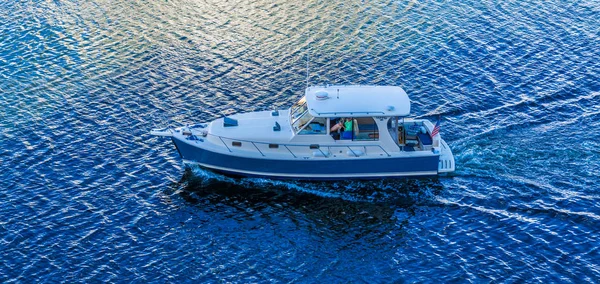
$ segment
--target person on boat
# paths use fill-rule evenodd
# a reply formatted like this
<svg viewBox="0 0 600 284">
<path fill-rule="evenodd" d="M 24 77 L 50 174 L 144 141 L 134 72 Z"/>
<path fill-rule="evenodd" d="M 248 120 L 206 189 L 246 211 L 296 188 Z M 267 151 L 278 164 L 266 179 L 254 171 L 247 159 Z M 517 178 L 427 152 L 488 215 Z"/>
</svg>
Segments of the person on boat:
<svg viewBox="0 0 600 284">
<path fill-rule="evenodd" d="M 343 117 L 342 119 L 338 119 L 338 122 L 331 127 L 330 132 L 336 132 L 342 128 L 343 126 Z"/>
<path fill-rule="evenodd" d="M 344 130 L 342 133 L 342 138 L 345 139 L 352 139 L 353 137 L 353 120 L 350 118 L 346 118 L 346 119 L 344 123 Z"/>
<path fill-rule="evenodd" d="M 353 122 L 351 118 L 346 118 L 346 121 L 344 123 L 344 131 L 352 131 L 353 123 Z"/>
</svg>

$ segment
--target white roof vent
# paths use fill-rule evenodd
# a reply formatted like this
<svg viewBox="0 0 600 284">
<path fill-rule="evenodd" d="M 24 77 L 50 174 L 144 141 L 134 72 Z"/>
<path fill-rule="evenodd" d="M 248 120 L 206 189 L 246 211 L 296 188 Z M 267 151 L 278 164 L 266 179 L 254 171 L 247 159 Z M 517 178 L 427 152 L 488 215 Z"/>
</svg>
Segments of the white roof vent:
<svg viewBox="0 0 600 284">
<path fill-rule="evenodd" d="M 316 101 L 317 100 L 325 100 L 329 98 L 329 96 L 327 92 L 325 91 L 317 91 L 315 94 Z"/>
</svg>

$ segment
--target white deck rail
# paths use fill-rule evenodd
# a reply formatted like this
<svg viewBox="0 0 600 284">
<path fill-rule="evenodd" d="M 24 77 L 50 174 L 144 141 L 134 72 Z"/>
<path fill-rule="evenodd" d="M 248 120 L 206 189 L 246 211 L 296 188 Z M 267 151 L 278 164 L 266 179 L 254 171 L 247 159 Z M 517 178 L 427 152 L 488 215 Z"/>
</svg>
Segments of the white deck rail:
<svg viewBox="0 0 600 284">
<path fill-rule="evenodd" d="M 366 144 L 358 145 L 332 145 L 310 144 L 275 143 L 263 142 L 231 138 L 210 134 L 206 135 L 218 138 L 223 144 L 229 152 L 233 152 L 232 148 L 225 142 L 227 141 L 245 143 L 250 143 L 256 150 L 259 153 L 264 157 L 266 157 L 265 153 L 269 154 L 268 152 L 260 149 L 257 145 L 266 145 L 270 149 L 280 149 L 280 146 L 284 148 L 295 158 L 299 158 L 300 154 L 298 152 L 294 153 L 293 148 L 300 148 L 307 151 L 313 150 L 317 150 L 323 155 L 318 157 L 330 158 L 332 152 L 331 149 L 346 149 L 356 157 L 369 155 L 367 149 L 374 148 L 378 149 L 390 158 L 391 155 L 380 145 L 370 145 Z M 361 148 L 365 151 L 361 152 L 356 148 Z M 324 148 L 328 149 L 327 152 L 322 151 Z M 273 145 L 278 145 L 274 148 L 269 147 Z M 277 151 L 280 153 L 286 151 Z M 249 149 L 247 146 L 245 149 Z"/>
</svg>

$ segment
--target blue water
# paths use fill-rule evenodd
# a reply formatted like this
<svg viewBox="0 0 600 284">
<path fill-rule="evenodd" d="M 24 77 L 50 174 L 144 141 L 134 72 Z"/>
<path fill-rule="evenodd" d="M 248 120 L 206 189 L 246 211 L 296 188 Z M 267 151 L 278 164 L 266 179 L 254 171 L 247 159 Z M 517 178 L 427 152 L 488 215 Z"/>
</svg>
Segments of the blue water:
<svg viewBox="0 0 600 284">
<path fill-rule="evenodd" d="M 178 282 L 194 280 L 204 282 L 431 282 L 600 282 L 600 2 L 593 0 L 569 1 L 431 1 L 260 1 L 171 0 L 167 1 L 67 1 L 1 1 L 0 11 L 0 282 Z M 287 107 L 301 97 L 305 84 L 305 57 L 310 49 L 310 83 L 400 85 L 411 95 L 413 113 L 420 118 L 443 114 L 441 133 L 456 154 L 457 172 L 446 178 L 324 183 L 278 182 L 260 179 L 231 179 L 197 168 L 186 169 L 169 140 L 147 135 L 153 127 L 208 121 L 227 114 Z"/>
</svg>

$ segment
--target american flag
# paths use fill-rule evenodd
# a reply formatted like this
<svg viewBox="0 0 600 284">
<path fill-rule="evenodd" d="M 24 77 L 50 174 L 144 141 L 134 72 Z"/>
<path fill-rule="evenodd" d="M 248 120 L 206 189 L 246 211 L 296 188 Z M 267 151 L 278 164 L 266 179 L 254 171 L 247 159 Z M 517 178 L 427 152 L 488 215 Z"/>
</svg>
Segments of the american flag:
<svg viewBox="0 0 600 284">
<path fill-rule="evenodd" d="M 432 138 L 439 133 L 440 129 L 440 122 L 441 118 L 439 116 L 437 122 L 435 125 L 431 133 L 431 136 Z"/>
</svg>

